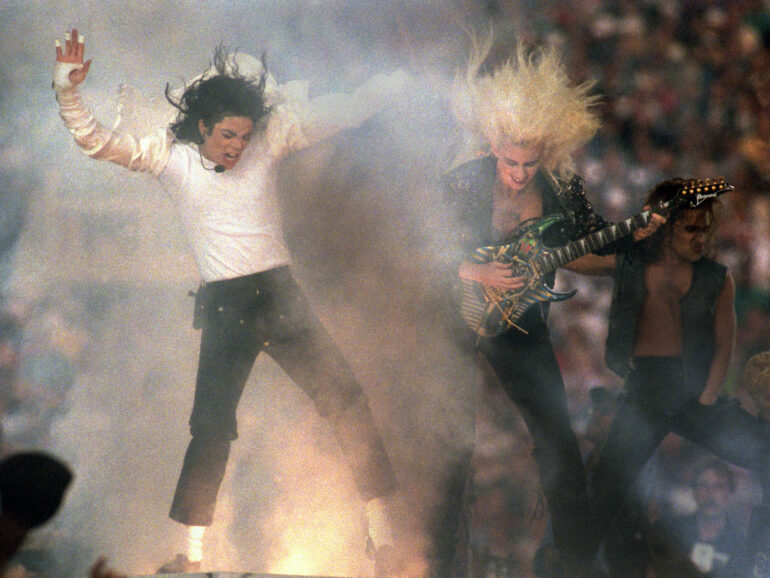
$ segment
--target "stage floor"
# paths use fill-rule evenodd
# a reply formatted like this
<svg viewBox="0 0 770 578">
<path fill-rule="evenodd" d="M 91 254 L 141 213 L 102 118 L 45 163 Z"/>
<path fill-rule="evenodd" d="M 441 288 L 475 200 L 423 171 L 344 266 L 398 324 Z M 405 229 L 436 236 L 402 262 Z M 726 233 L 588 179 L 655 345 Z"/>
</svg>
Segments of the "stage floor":
<svg viewBox="0 0 770 578">
<path fill-rule="evenodd" d="M 139 575 L 128 578 L 150 578 L 155 576 L 165 578 L 365 578 L 363 577 L 329 576 L 315 575 L 296 575 L 253 573 L 225 572 L 200 572 L 196 573 L 185 573 L 163 574 Z"/>
</svg>

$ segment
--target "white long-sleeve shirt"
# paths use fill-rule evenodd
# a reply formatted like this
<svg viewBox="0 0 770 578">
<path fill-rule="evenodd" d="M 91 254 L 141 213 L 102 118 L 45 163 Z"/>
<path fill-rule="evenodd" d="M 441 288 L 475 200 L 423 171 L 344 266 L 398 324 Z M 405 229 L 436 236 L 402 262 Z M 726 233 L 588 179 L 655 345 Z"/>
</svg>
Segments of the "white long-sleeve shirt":
<svg viewBox="0 0 770 578">
<path fill-rule="evenodd" d="M 173 199 L 180 212 L 201 278 L 206 282 L 237 277 L 267 270 L 290 263 L 290 255 L 284 241 L 277 195 L 277 163 L 285 155 L 314 144 L 344 129 L 356 126 L 394 101 L 403 90 L 407 77 L 402 71 L 389 75 L 376 75 L 351 94 L 329 94 L 310 101 L 302 98 L 286 101 L 274 107 L 264 130 L 256 134 L 233 169 L 218 173 L 213 170 L 213 163 L 201 157 L 197 145 L 175 141 L 169 130 L 161 130 L 140 139 L 107 129 L 97 121 L 84 103 L 77 89 L 58 89 L 57 94 L 61 116 L 80 148 L 90 157 L 109 160 L 132 170 L 148 172 L 158 178 Z"/>
</svg>

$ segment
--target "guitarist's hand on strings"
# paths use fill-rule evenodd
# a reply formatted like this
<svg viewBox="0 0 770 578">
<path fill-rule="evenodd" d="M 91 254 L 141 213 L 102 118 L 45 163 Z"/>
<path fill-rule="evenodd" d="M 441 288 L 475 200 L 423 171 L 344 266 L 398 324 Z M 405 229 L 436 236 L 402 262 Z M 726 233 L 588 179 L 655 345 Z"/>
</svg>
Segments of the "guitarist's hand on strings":
<svg viewBox="0 0 770 578">
<path fill-rule="evenodd" d="M 461 265 L 459 271 L 460 278 L 466 279 L 480 283 L 485 286 L 497 288 L 510 291 L 524 288 L 527 283 L 527 276 L 513 276 L 512 265 L 503 263 L 496 261 L 490 261 L 485 263 L 478 263 L 466 262 Z"/>
<path fill-rule="evenodd" d="M 659 214 L 653 212 L 650 217 L 650 220 L 645 228 L 638 229 L 632 233 L 632 237 L 635 242 L 638 242 L 655 234 L 660 227 L 666 222 L 666 218 Z M 644 210 L 650 210 L 651 206 L 645 205 Z"/>
</svg>

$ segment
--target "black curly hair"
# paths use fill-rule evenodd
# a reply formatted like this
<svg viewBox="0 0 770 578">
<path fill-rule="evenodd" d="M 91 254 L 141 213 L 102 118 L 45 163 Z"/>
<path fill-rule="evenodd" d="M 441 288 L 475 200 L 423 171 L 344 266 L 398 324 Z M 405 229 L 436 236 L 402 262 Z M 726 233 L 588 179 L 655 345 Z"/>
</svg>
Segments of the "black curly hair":
<svg viewBox="0 0 770 578">
<path fill-rule="evenodd" d="M 177 118 L 169 127 L 178 140 L 200 144 L 204 141 L 199 129 L 199 120 L 203 121 L 206 127 L 210 128 L 227 116 L 246 117 L 250 118 L 256 127 L 263 118 L 270 113 L 271 107 L 266 104 L 264 95 L 267 73 L 265 54 L 262 55 L 262 70 L 258 78 L 247 78 L 240 73 L 234 59 L 230 63 L 230 71 L 226 68 L 228 51 L 225 46 L 221 45 L 216 48 L 214 56 L 214 66 L 216 74 L 211 75 L 207 73 L 185 88 L 181 97 L 176 101 L 171 95 L 168 83 L 165 90 L 166 99 L 179 111 Z"/>
<path fill-rule="evenodd" d="M 676 208 L 667 216 L 666 222 L 656 233 L 643 241 L 643 254 L 647 262 L 654 262 L 660 258 L 664 246 L 673 234 L 673 226 L 691 209 L 684 205 Z M 645 204 L 654 206 L 660 203 L 672 200 L 681 190 L 686 180 L 678 177 L 660 182 L 648 193 Z M 722 205 L 717 198 L 705 200 L 697 209 L 707 211 L 713 225 L 706 234 L 706 257 L 713 257 L 715 252 L 714 241 L 714 234 L 721 215 Z"/>
</svg>

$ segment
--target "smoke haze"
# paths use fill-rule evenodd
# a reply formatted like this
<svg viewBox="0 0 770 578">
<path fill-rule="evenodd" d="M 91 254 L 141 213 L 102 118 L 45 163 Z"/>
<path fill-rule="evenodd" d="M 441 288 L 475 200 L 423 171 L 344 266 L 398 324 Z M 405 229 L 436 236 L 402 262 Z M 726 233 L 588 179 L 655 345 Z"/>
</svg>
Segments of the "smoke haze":
<svg viewBox="0 0 770 578">
<path fill-rule="evenodd" d="M 192 402 L 198 334 L 190 328 L 192 301 L 185 295 L 198 281 L 172 206 L 153 179 L 83 157 L 62 125 L 50 87 L 55 39 L 74 26 L 86 36 L 86 58 L 94 59 L 83 93 L 99 120 L 109 127 L 115 117 L 116 88 L 125 83 L 147 97 L 158 97 L 167 84 L 203 72 L 219 42 L 253 55 L 265 54 L 276 80 L 308 79 L 312 94 L 350 90 L 374 74 L 405 66 L 431 72 L 434 90 L 457 65 L 465 34 L 457 22 L 480 18 L 473 10 L 445 2 L 275 1 L 239 2 L 5 2 L 0 10 L 2 172 L 22 185 L 31 205 L 7 293 L 31 326 L 50 315 L 78 368 L 65 404 L 46 438 L 49 449 L 70 462 L 78 477 L 58 518 L 39 538 L 55 545 L 64 574 L 81 574 L 100 553 L 108 556 L 113 566 L 131 574 L 150 573 L 184 547 L 185 529 L 166 517 L 188 439 L 187 422 Z M 433 310 L 425 280 L 430 251 L 441 251 L 441 242 L 427 234 L 444 216 L 436 213 L 434 180 L 451 159 L 451 127 L 433 92 L 415 90 L 399 107 L 286 161 L 280 175 L 287 237 L 295 258 L 295 274 L 359 377 L 385 439 L 404 490 L 396 524 L 412 546 L 412 565 L 419 570 L 423 529 L 445 461 L 470 442 L 466 430 L 473 379 L 454 366 L 451 347 L 431 334 Z M 364 533 L 361 503 L 329 427 L 313 410 L 311 404 L 268 357 L 260 356 L 239 408 L 240 438 L 234 445 L 214 524 L 205 539 L 205 555 L 219 570 L 360 575 L 372 572 L 362 548 Z M 27 348 L 43 350 L 47 344 L 28 338 Z"/>
</svg>

